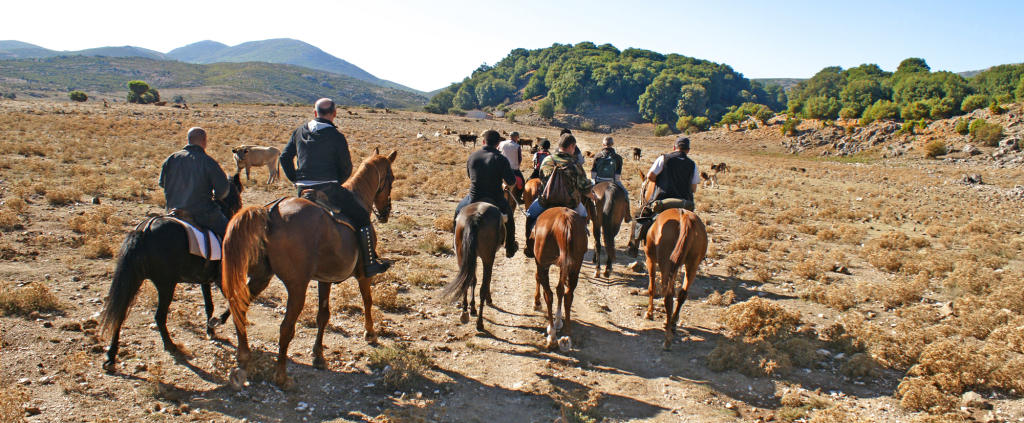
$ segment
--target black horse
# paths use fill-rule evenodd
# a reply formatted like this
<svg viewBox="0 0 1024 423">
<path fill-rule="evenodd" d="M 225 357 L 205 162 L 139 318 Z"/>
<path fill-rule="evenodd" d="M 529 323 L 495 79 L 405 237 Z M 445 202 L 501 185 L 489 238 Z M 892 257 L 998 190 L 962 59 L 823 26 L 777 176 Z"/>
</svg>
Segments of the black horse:
<svg viewBox="0 0 1024 423">
<path fill-rule="evenodd" d="M 158 292 L 158 305 L 155 318 L 166 351 L 176 354 L 180 349 L 170 339 L 166 324 L 170 304 L 177 284 L 181 283 L 200 284 L 203 292 L 207 322 L 207 334 L 212 338 L 214 334 L 214 328 L 227 319 L 229 312 L 225 312 L 219 319 L 213 319 L 214 306 L 212 301 L 211 284 L 221 285 L 221 268 L 220 261 L 207 262 L 204 258 L 190 254 L 187 230 L 179 224 L 166 218 L 158 217 L 146 222 L 128 234 L 120 249 L 112 284 L 101 315 L 102 336 L 110 336 L 111 342 L 103 368 L 110 373 L 115 373 L 120 329 L 144 281 L 150 279 Z M 243 186 L 237 173 L 231 180 L 229 195 L 222 201 L 217 201 L 223 213 L 230 217 L 242 208 L 241 193 Z"/>
</svg>

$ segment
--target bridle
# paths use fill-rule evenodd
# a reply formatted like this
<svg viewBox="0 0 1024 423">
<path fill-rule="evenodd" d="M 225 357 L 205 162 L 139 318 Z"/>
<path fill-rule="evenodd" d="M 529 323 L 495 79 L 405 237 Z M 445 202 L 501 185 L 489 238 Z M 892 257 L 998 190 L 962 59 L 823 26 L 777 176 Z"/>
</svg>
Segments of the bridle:
<svg viewBox="0 0 1024 423">
<path fill-rule="evenodd" d="M 381 208 L 377 208 L 374 204 L 370 206 L 376 216 L 378 221 L 384 222 L 389 215 L 392 207 L 391 195 L 388 195 L 385 205 Z M 386 172 L 383 178 L 378 177 L 378 180 L 382 181 L 374 195 L 375 199 L 377 195 L 379 195 L 394 182 L 394 176 L 390 170 Z M 378 176 L 380 173 L 378 169 Z"/>
</svg>

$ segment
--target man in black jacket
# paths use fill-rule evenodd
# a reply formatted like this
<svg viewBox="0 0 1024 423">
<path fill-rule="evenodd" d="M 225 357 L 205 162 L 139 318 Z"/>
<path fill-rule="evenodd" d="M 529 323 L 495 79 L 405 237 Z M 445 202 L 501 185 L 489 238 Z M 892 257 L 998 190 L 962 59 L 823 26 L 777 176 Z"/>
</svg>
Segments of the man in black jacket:
<svg viewBox="0 0 1024 423">
<path fill-rule="evenodd" d="M 623 164 L 623 158 L 614 150 L 614 141 L 612 137 L 607 136 L 602 141 L 603 147 L 602 151 L 595 155 L 591 171 L 591 176 L 595 185 L 602 182 L 610 181 L 620 187 L 625 194 L 627 204 L 629 204 L 628 193 L 621 181 L 621 177 Z"/>
<path fill-rule="evenodd" d="M 204 151 L 207 145 L 207 134 L 202 128 L 193 127 L 187 133 L 188 144 L 181 150 L 169 156 L 163 163 L 158 185 L 164 189 L 167 210 L 176 209 L 184 210 L 192 214 L 197 224 L 211 230 L 223 239 L 229 221 L 215 202 L 224 198 L 229 194 L 230 183 L 226 175 L 218 163 Z"/>
<path fill-rule="evenodd" d="M 333 123 L 337 113 L 334 102 L 326 97 L 316 102 L 314 119 L 295 130 L 289 142 L 280 155 L 280 165 L 287 178 L 294 183 L 300 196 L 303 190 L 310 189 L 324 192 L 334 207 L 341 210 L 357 226 L 361 260 L 363 261 L 365 277 L 371 277 L 389 270 L 390 263 L 379 261 L 375 251 L 375 239 L 371 222 L 369 209 L 373 205 L 363 205 L 361 200 L 351 191 L 341 186 L 352 175 L 353 167 L 346 139 Z M 297 156 L 297 169 L 294 162 Z"/>
<path fill-rule="evenodd" d="M 496 206 L 507 216 L 505 245 L 507 257 L 512 257 L 519 248 L 515 238 L 514 210 L 505 198 L 502 182 L 510 186 L 516 183 L 515 176 L 508 159 L 496 148 L 502 139 L 497 131 L 489 130 L 483 133 L 484 145 L 481 149 L 471 154 L 467 162 L 467 173 L 471 181 L 470 192 L 458 205 L 455 212 L 455 218 L 464 207 L 476 202 L 486 202 Z"/>
</svg>

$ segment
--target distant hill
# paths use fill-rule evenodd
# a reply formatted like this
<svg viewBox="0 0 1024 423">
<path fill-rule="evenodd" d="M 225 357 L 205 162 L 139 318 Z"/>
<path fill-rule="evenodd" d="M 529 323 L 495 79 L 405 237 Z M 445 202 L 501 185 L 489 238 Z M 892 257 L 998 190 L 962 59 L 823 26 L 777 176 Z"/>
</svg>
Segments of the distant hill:
<svg viewBox="0 0 1024 423">
<path fill-rule="evenodd" d="M 87 92 L 91 98 L 105 98 L 123 101 L 127 93 L 126 82 L 133 80 L 143 80 L 159 90 L 163 99 L 168 100 L 180 93 L 190 102 L 209 102 L 310 103 L 321 97 L 330 97 L 341 105 L 376 105 L 380 103 L 389 108 L 420 108 L 428 102 L 425 97 L 406 91 L 384 87 L 347 76 L 292 65 L 254 62 L 236 63 L 192 64 L 176 61 L 151 59 L 139 57 L 92 57 L 79 55 L 30 59 L 0 60 L 0 92 L 16 92 L 21 99 L 27 96 L 66 98 L 69 91 L 80 90 Z"/>
<path fill-rule="evenodd" d="M 229 62 L 233 63 L 250 62 L 285 63 L 340 74 L 384 86 L 407 91 L 422 95 L 423 92 L 389 81 L 378 78 L 355 65 L 329 54 L 314 46 L 299 40 L 289 39 L 272 39 L 243 43 L 232 47 L 218 42 L 208 40 L 195 43 L 167 52 L 167 58 L 193 63 L 210 63 Z"/>
<path fill-rule="evenodd" d="M 73 51 L 62 51 L 52 50 L 31 44 L 12 40 L 0 41 L 0 60 L 9 59 L 44 58 L 62 56 L 95 56 L 118 57 L 141 57 L 159 60 L 165 60 L 169 59 L 162 53 L 147 49 L 132 46 L 114 47 L 104 47 Z"/>
</svg>

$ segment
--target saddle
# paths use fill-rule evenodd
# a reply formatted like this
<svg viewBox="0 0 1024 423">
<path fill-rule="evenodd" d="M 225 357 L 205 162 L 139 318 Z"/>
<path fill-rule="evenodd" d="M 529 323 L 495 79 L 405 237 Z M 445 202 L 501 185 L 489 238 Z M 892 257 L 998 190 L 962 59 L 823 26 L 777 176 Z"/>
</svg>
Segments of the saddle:
<svg viewBox="0 0 1024 423">
<path fill-rule="evenodd" d="M 306 189 L 301 192 L 300 197 L 312 202 L 327 212 L 336 223 L 347 226 L 354 231 L 357 231 L 356 227 L 349 217 L 331 203 L 326 193 L 312 189 Z"/>
<path fill-rule="evenodd" d="M 157 219 L 163 218 L 176 222 L 184 227 L 188 236 L 189 249 L 191 254 L 204 258 L 207 262 L 206 268 L 210 266 L 212 261 L 217 261 L 221 260 L 222 253 L 221 248 L 221 239 L 209 229 L 200 225 L 196 222 L 195 217 L 192 213 L 182 209 L 173 208 L 162 216 L 152 217 L 140 223 L 135 229 L 137 231 L 147 231 Z"/>
<path fill-rule="evenodd" d="M 683 209 L 694 212 L 695 202 L 683 199 L 669 198 L 670 199 L 658 200 L 651 202 L 641 210 L 640 215 L 635 218 L 638 224 L 636 227 L 635 239 L 639 242 L 645 242 L 648 229 L 663 211 L 670 209 Z"/>
</svg>

